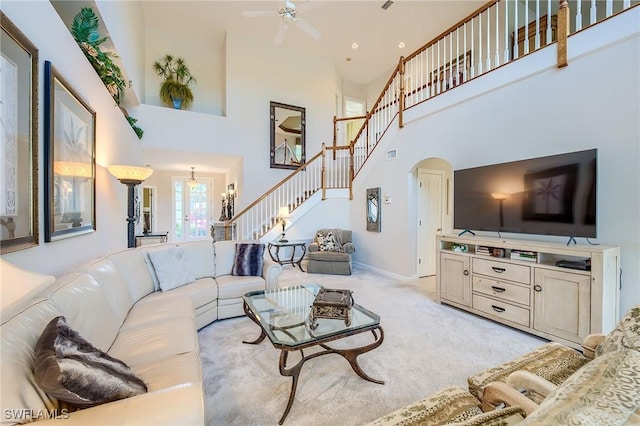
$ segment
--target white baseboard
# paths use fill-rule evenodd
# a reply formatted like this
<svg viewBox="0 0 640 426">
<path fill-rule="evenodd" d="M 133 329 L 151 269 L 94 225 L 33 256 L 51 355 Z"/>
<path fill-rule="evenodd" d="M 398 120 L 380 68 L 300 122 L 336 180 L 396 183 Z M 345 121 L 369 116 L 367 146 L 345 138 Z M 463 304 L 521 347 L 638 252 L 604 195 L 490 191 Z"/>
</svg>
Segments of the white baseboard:
<svg viewBox="0 0 640 426">
<path fill-rule="evenodd" d="M 400 275 L 365 264 L 359 262 L 353 261 L 353 263 L 359 267 L 372 271 L 385 276 L 391 278 L 404 282 L 409 282 L 419 278 L 417 275 L 407 276 Z"/>
</svg>

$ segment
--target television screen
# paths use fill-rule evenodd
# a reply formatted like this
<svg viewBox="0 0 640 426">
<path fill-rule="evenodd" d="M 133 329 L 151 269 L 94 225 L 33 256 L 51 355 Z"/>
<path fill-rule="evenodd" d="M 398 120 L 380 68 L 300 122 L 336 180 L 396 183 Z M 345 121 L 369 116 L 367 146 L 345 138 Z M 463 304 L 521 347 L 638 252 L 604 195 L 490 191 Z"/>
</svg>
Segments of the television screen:
<svg viewBox="0 0 640 426">
<path fill-rule="evenodd" d="M 454 228 L 461 230 L 506 232 L 592 238 L 597 237 L 596 222 L 596 201 L 597 149 L 588 150 L 454 171 Z"/>
</svg>

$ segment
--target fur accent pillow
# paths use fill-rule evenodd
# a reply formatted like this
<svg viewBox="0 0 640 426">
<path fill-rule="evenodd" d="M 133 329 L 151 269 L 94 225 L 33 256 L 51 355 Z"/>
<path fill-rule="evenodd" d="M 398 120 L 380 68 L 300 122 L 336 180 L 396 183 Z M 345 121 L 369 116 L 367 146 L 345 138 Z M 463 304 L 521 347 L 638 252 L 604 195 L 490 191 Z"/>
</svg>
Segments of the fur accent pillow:
<svg viewBox="0 0 640 426">
<path fill-rule="evenodd" d="M 339 252 L 342 250 L 341 247 L 336 240 L 335 236 L 332 232 L 328 232 L 326 236 L 320 233 L 318 233 L 316 237 L 318 242 L 319 251 L 330 251 Z"/>
<path fill-rule="evenodd" d="M 124 362 L 112 357 L 90 344 L 67 324 L 65 317 L 59 315 L 48 323 L 36 344 L 35 353 L 34 375 L 37 383 L 49 396 L 81 408 L 89 407 L 145 393 L 147 392 L 147 386 Z"/>
<path fill-rule="evenodd" d="M 152 264 L 159 283 L 159 286 L 162 291 L 168 291 L 181 286 L 195 281 L 195 276 L 185 259 L 185 254 L 183 249 L 176 247 L 170 247 L 166 249 L 151 251 L 147 254 Z"/>
<path fill-rule="evenodd" d="M 231 275 L 240 276 L 262 276 L 262 272 L 264 261 L 263 257 L 264 253 L 265 245 L 257 243 L 236 243 L 235 257 Z"/>
</svg>

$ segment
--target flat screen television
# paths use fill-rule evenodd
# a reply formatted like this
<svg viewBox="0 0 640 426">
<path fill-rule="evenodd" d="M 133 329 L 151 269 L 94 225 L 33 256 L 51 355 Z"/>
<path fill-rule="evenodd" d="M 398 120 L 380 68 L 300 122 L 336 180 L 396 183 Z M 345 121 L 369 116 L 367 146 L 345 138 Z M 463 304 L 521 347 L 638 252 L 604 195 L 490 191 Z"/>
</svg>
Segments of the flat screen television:
<svg viewBox="0 0 640 426">
<path fill-rule="evenodd" d="M 454 171 L 454 228 L 459 230 L 503 232 L 593 238 L 597 237 L 596 197 L 597 149 L 587 150 Z"/>
</svg>

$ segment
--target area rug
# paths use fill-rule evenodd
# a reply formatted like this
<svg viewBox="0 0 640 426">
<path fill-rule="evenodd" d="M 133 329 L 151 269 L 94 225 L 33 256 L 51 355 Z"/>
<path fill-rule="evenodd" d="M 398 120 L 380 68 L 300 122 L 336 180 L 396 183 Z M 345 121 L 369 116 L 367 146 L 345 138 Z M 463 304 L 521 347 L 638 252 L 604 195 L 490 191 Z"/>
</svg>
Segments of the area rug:
<svg viewBox="0 0 640 426">
<path fill-rule="evenodd" d="M 352 289 L 355 302 L 380 315 L 385 337 L 380 347 L 359 357 L 360 366 L 369 376 L 385 381 L 384 385 L 368 382 L 356 375 L 347 361 L 338 355 L 325 355 L 306 362 L 302 369 L 294 403 L 284 424 L 289 426 L 362 425 L 451 385 L 466 387 L 466 378 L 484 369 L 512 359 L 544 344 L 545 340 L 434 301 L 436 296 L 427 290 L 423 280 L 402 282 L 356 267 L 352 276 L 306 274 L 296 268 L 286 267 L 278 282 L 281 287 L 306 283 L 317 283 L 329 288 Z M 293 379 L 279 375 L 278 365 L 280 352 L 273 347 L 267 338 L 259 345 L 242 344 L 243 340 L 253 340 L 260 335 L 259 327 L 245 317 L 216 321 L 199 332 L 199 339 L 205 387 L 206 424 L 218 426 L 235 425 L 276 425 L 286 406 Z M 332 343 L 335 347 L 366 344 L 374 340 L 370 332 Z M 297 361 L 297 357 L 291 356 L 288 366 Z"/>
</svg>

